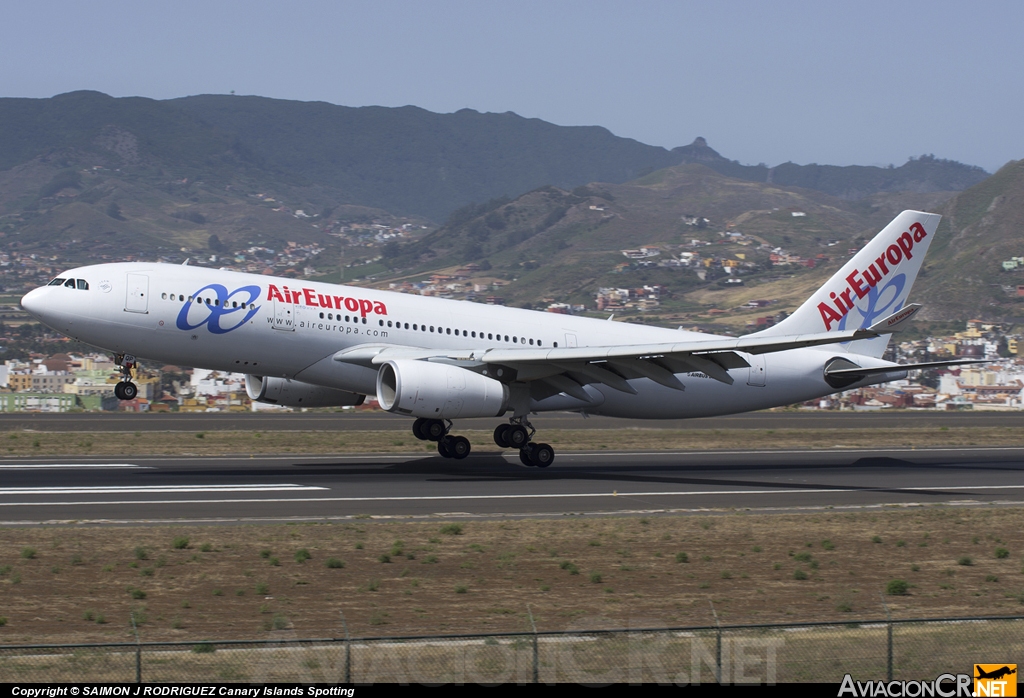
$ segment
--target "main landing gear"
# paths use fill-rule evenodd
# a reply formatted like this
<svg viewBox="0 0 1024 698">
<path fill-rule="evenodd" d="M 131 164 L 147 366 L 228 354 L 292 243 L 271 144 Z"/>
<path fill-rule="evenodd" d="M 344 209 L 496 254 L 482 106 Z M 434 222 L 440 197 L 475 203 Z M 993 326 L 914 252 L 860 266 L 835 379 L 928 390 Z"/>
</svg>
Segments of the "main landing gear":
<svg viewBox="0 0 1024 698">
<path fill-rule="evenodd" d="M 453 436 L 449 434 L 453 423 L 449 420 L 419 418 L 414 421 L 412 430 L 415 437 L 421 440 L 437 442 L 438 453 L 444 458 L 464 459 L 470 454 L 471 448 L 469 440 L 462 436 Z"/>
<path fill-rule="evenodd" d="M 528 467 L 535 467 L 546 468 L 552 464 L 554 457 L 553 447 L 545 443 L 533 443 L 532 439 L 536 431 L 525 417 L 512 417 L 509 424 L 499 425 L 494 431 L 494 441 L 500 448 L 518 448 L 521 462 Z"/>
<path fill-rule="evenodd" d="M 116 397 L 121 400 L 131 400 L 135 399 L 138 393 L 138 388 L 131 380 L 133 376 L 133 372 L 137 365 L 136 357 L 124 354 L 117 354 L 114 358 L 116 364 L 121 375 L 120 381 L 115 385 L 114 392 Z"/>
</svg>

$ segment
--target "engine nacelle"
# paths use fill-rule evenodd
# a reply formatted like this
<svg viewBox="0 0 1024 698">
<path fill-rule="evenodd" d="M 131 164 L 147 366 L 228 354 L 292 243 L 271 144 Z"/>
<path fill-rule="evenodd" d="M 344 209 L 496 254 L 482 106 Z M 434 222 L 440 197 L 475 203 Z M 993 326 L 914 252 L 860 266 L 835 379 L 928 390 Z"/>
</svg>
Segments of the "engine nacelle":
<svg viewBox="0 0 1024 698">
<path fill-rule="evenodd" d="M 249 374 L 245 376 L 246 391 L 250 399 L 259 402 L 294 407 L 340 407 L 361 405 L 365 399 L 365 395 L 310 384 L 279 377 L 266 377 Z"/>
<path fill-rule="evenodd" d="M 434 419 L 453 419 L 461 417 L 500 417 L 507 409 L 510 392 L 507 386 L 496 380 L 463 368 L 448 364 L 414 360 L 391 360 L 382 365 L 377 376 L 377 395 L 380 406 L 389 412 Z"/>
</svg>

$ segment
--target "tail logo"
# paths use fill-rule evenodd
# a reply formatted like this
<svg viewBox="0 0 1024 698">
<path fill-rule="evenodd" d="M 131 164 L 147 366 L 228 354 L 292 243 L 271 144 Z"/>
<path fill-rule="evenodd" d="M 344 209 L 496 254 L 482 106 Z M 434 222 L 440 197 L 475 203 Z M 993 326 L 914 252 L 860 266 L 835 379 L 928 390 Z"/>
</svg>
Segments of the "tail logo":
<svg viewBox="0 0 1024 698">
<path fill-rule="evenodd" d="M 902 303 L 901 295 L 906 284 L 906 274 L 895 274 L 880 290 L 877 285 L 904 259 L 913 259 L 913 247 L 927 237 L 927 232 L 919 222 L 915 222 L 863 271 L 856 268 L 846 277 L 847 287 L 839 292 L 829 292 L 831 302 L 820 302 L 817 306 L 826 330 L 831 331 L 834 323 L 838 323 L 838 329 L 845 330 L 849 312 L 855 308 L 863 315 L 863 326 L 870 326 L 875 319 L 898 310 Z M 861 308 L 855 304 L 854 295 L 858 299 L 867 299 L 867 308 Z M 882 298 L 888 301 L 879 307 Z M 891 297 L 887 292 L 892 289 Z"/>
</svg>

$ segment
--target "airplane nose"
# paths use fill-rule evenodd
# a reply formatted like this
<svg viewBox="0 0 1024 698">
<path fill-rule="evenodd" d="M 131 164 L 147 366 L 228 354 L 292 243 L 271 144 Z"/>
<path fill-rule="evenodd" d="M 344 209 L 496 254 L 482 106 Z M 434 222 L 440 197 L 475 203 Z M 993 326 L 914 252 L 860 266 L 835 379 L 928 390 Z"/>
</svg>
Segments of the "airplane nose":
<svg viewBox="0 0 1024 698">
<path fill-rule="evenodd" d="M 43 303 L 44 287 L 40 287 L 32 290 L 21 299 L 21 305 L 24 310 L 35 317 L 39 319 L 43 308 Z"/>
</svg>

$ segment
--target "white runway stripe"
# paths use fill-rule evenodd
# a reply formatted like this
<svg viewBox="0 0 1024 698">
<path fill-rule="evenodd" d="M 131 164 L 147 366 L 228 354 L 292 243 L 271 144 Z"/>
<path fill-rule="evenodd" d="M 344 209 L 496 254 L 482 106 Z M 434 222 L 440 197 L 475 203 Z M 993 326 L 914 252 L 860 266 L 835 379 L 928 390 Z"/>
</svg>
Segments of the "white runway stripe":
<svg viewBox="0 0 1024 698">
<path fill-rule="evenodd" d="M 0 488 L 0 495 L 55 495 L 78 494 L 110 494 L 161 493 L 204 493 L 282 491 L 300 491 L 325 490 L 329 488 L 317 486 L 303 486 L 295 484 L 242 484 L 240 485 L 180 485 L 126 486 L 68 487 L 30 487 Z"/>
<path fill-rule="evenodd" d="M 132 464 L 0 464 L 0 470 L 23 470 L 46 469 L 132 469 L 146 468 L 152 469 L 152 466 L 143 466 Z"/>
<path fill-rule="evenodd" d="M 562 499 L 663 497 L 668 496 L 815 494 L 831 493 L 870 492 L 912 493 L 922 491 L 946 491 L 1017 490 L 1024 489 L 1024 485 L 910 487 L 896 488 L 829 488 L 746 490 L 740 489 L 733 490 L 571 493 L 549 494 L 463 495 L 365 497 L 274 498 L 256 499 L 141 500 L 94 501 L 0 502 L 0 507 L 37 506 L 117 505 L 160 504 L 178 505 L 182 504 L 277 503 L 428 501 L 514 500 L 519 499 Z M 320 487 L 300 487 L 296 485 L 284 485 L 277 488 L 292 491 L 304 489 L 328 489 Z M 51 494 L 55 492 L 26 492 L 22 490 L 19 494 Z M 122 487 L 114 492 L 140 491 Z M 170 492 L 189 491 L 177 489 L 161 491 Z M 239 491 L 259 491 L 257 488 Z M 253 488 L 274 486 L 248 486 Z M 221 489 L 208 491 L 234 491 Z M 85 489 L 86 493 L 97 492 Z M 196 487 L 197 492 L 205 490 Z"/>
</svg>

